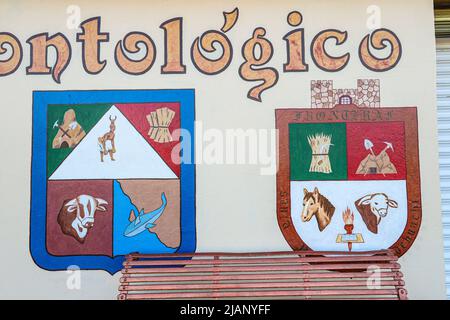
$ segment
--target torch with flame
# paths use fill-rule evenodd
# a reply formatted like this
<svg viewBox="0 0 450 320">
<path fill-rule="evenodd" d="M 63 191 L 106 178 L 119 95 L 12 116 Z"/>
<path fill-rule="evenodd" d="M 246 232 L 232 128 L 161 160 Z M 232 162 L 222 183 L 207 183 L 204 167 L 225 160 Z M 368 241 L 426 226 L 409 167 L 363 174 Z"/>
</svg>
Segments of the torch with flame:
<svg viewBox="0 0 450 320">
<path fill-rule="evenodd" d="M 353 233 L 354 225 L 354 215 L 352 211 L 347 207 L 345 211 L 342 212 L 342 216 L 344 223 L 344 228 L 346 232 L 346 233 L 342 234 L 338 234 L 336 241 L 338 243 L 347 243 L 348 249 L 350 252 L 352 249 L 352 244 L 355 243 L 364 243 L 363 235 L 360 233 Z"/>
<path fill-rule="evenodd" d="M 347 232 L 347 234 L 351 234 L 353 229 L 354 215 L 352 211 L 347 207 L 347 208 L 342 214 L 345 225 L 345 228 Z"/>
<path fill-rule="evenodd" d="M 344 229 L 345 229 L 347 234 L 349 235 L 353 233 L 352 232 L 354 227 L 353 223 L 354 221 L 354 215 L 352 211 L 347 207 L 347 208 L 342 214 L 344 222 Z M 348 248 L 350 252 L 352 248 L 352 242 L 348 242 Z"/>
</svg>

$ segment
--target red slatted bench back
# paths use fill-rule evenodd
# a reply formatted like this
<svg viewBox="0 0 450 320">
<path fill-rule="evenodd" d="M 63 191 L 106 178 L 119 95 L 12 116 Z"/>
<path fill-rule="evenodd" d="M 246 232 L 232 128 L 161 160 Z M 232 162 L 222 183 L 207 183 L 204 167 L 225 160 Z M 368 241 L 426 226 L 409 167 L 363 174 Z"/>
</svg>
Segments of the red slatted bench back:
<svg viewBox="0 0 450 320">
<path fill-rule="evenodd" d="M 307 251 L 254 253 L 202 253 L 153 255 L 141 254 L 127 254 L 120 282 L 118 300 L 159 299 L 221 299 L 244 298 L 319 299 L 377 299 L 390 300 L 407 299 L 407 294 L 397 257 L 389 250 L 367 252 L 329 252 Z"/>
</svg>

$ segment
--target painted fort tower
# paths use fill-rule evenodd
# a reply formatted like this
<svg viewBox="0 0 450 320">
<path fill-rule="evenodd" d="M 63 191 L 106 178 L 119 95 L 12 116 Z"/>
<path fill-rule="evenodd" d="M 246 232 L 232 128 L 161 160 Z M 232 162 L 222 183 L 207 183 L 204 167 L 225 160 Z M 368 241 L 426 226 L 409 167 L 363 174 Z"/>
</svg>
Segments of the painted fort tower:
<svg viewBox="0 0 450 320">
<path fill-rule="evenodd" d="M 334 89 L 332 80 L 311 80 L 311 108 L 332 108 L 339 103 L 340 96 L 349 96 L 352 100 L 353 103 L 361 107 L 369 107 L 373 108 L 380 107 L 380 79 L 358 79 L 356 89 Z"/>
</svg>

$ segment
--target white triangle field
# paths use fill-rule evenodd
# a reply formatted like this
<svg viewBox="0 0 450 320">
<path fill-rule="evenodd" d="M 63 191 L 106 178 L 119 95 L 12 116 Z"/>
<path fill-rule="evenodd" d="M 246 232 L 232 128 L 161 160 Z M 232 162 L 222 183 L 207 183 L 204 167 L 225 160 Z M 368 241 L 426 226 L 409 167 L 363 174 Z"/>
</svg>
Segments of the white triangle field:
<svg viewBox="0 0 450 320">
<path fill-rule="evenodd" d="M 49 180 L 87 179 L 177 179 L 176 175 L 151 146 L 115 106 L 112 106 L 103 116 L 84 138 L 61 164 L 54 173 L 50 176 Z M 104 163 L 100 159 L 100 149 L 98 138 L 102 136 L 109 131 L 110 123 L 110 115 L 113 119 L 116 117 L 115 141 L 116 153 L 114 153 L 115 162 L 111 160 L 109 155 L 104 155 Z"/>
</svg>

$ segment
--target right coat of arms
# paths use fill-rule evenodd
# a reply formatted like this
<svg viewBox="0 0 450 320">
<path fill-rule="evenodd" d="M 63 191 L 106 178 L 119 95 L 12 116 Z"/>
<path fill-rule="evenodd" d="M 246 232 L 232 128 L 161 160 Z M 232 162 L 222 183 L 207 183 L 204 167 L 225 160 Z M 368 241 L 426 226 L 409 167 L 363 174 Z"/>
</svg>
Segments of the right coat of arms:
<svg viewBox="0 0 450 320">
<path fill-rule="evenodd" d="M 408 250 L 418 233 L 421 221 L 421 202 L 418 139 L 417 112 L 416 107 L 380 107 L 379 80 L 358 80 L 358 89 L 333 89 L 330 81 L 313 81 L 312 86 L 312 108 L 276 109 L 276 125 L 279 132 L 279 170 L 277 176 L 277 215 L 280 228 L 289 245 L 295 250 L 307 249 L 325 251 L 365 251 L 392 248 L 399 257 Z"/>
</svg>

